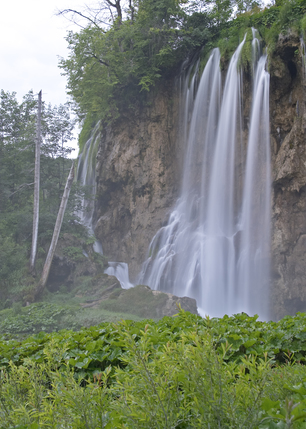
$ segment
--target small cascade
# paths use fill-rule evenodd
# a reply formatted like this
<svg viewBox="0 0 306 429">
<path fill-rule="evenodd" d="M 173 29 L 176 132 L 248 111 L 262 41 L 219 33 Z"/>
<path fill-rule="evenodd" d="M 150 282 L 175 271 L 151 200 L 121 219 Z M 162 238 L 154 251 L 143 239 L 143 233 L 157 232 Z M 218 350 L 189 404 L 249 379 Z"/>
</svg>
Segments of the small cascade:
<svg viewBox="0 0 306 429">
<path fill-rule="evenodd" d="M 253 28 L 253 98 L 246 155 L 243 143 L 241 88 L 242 76 L 238 69 L 240 55 L 245 39 L 239 45 L 230 62 L 221 101 L 220 55 L 218 49 L 213 50 L 202 75 L 193 108 L 190 101 L 193 96 L 194 82 L 188 87 L 189 75 L 183 90 L 185 113 L 180 116 L 184 118 L 184 131 L 180 134 L 188 136 L 184 166 L 181 195 L 171 214 L 167 225 L 159 230 L 151 242 L 147 256 L 138 279 L 138 283 L 147 284 L 152 288 L 182 296 L 188 296 L 196 299 L 201 313 L 216 316 L 244 311 L 250 314 L 259 314 L 262 319 L 268 317 L 268 296 L 270 225 L 269 79 L 269 74 L 265 71 L 266 55 L 260 55 L 260 45 Z"/>
<path fill-rule="evenodd" d="M 253 36 L 252 45 L 252 66 L 253 78 L 255 75 L 257 65 L 260 55 L 260 44 L 259 40 L 257 36 L 258 35 L 258 31 L 253 27 L 252 28 L 252 38 Z"/>
<path fill-rule="evenodd" d="M 77 213 L 81 223 L 88 228 L 90 235 L 94 235 L 93 221 L 94 203 L 96 192 L 96 159 L 99 143 L 101 137 L 100 128 L 100 122 L 98 122 L 92 132 L 90 137 L 86 143 L 82 152 L 79 156 L 77 171 L 77 181 L 83 186 L 84 186 L 87 192 L 81 202 L 82 208 Z M 97 239 L 93 246 L 95 252 L 103 254 L 102 245 Z"/>
<path fill-rule="evenodd" d="M 80 222 L 88 228 L 90 235 L 94 236 L 93 216 L 96 192 L 96 160 L 98 148 L 101 137 L 100 126 L 100 122 L 98 122 L 94 128 L 89 139 L 86 143 L 82 152 L 79 157 L 77 172 L 77 180 L 81 185 L 85 187 L 86 194 L 81 203 L 82 208 L 77 214 L 80 220 Z M 116 276 L 124 290 L 134 286 L 129 280 L 128 264 L 121 262 L 108 262 L 108 267 L 105 271 L 106 274 Z M 97 253 L 103 254 L 102 244 L 96 239 L 92 249 Z M 85 256 L 87 256 L 83 251 Z"/>
<path fill-rule="evenodd" d="M 121 287 L 124 289 L 128 289 L 135 286 L 129 281 L 129 276 L 128 265 L 127 263 L 119 262 L 108 262 L 109 267 L 104 271 L 106 275 L 107 274 L 116 277 L 120 283 Z"/>
</svg>

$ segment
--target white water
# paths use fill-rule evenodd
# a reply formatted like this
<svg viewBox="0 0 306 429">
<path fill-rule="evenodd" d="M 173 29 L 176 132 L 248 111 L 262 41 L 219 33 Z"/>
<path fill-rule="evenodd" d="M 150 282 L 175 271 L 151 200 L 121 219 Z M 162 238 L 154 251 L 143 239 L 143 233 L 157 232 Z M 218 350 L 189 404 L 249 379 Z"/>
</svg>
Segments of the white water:
<svg viewBox="0 0 306 429">
<path fill-rule="evenodd" d="M 119 262 L 108 262 L 109 266 L 104 272 L 109 275 L 114 276 L 117 278 L 120 283 L 121 287 L 124 289 L 128 289 L 134 286 L 129 280 L 128 264 L 127 263 Z"/>
<path fill-rule="evenodd" d="M 253 94 L 248 131 L 242 128 L 242 75 L 238 70 L 239 56 L 245 40 L 239 45 L 230 62 L 223 90 L 220 69 L 220 54 L 218 49 L 213 50 L 205 68 L 196 91 L 197 84 L 198 64 L 194 68 L 193 78 L 189 71 L 181 83 L 181 123 L 180 136 L 186 144 L 180 197 L 170 215 L 168 224 L 157 232 L 150 245 L 147 256 L 136 284 L 147 284 L 154 289 L 195 298 L 201 315 L 220 316 L 244 311 L 249 314 L 259 314 L 261 319 L 267 319 L 269 315 L 270 187 L 269 96 L 269 74 L 265 71 L 266 55 L 260 55 L 260 44 L 253 29 Z M 98 124 L 79 158 L 78 179 L 81 184 L 90 188 L 90 197 L 83 201 L 86 212 L 80 212 L 81 220 L 93 235 L 93 221 L 94 199 L 96 189 L 95 162 L 100 136 Z M 106 273 L 117 277 L 124 289 L 134 286 L 129 282 L 128 267 L 125 262 L 110 262 Z M 102 244 L 95 242 L 96 251 L 102 252 Z"/>
<path fill-rule="evenodd" d="M 188 136 L 184 166 L 181 196 L 171 214 L 167 225 L 159 230 L 151 242 L 147 258 L 136 283 L 147 284 L 152 288 L 172 293 L 176 295 L 194 297 L 201 313 L 216 316 L 244 311 L 249 314 L 259 314 L 262 319 L 268 318 L 269 295 L 270 191 L 269 112 L 269 75 L 265 70 L 266 55 L 260 56 L 258 40 L 253 30 L 253 66 L 254 84 L 247 150 L 244 149 L 241 110 L 241 85 L 242 77 L 238 70 L 239 57 L 244 41 L 239 45 L 229 65 L 221 103 L 221 80 L 219 63 L 220 55 L 218 50 L 213 51 L 202 75 L 193 108 L 191 101 L 193 97 L 194 81 L 188 89 L 187 84 L 183 88 L 184 130 L 181 134 Z"/>
<path fill-rule="evenodd" d="M 83 224 L 88 228 L 90 235 L 94 236 L 93 223 L 94 202 L 96 193 L 96 160 L 97 152 L 101 135 L 99 130 L 100 128 L 100 123 L 98 122 L 85 145 L 82 152 L 79 157 L 78 161 L 77 176 L 77 180 L 86 190 L 86 194 L 81 202 L 81 208 L 77 213 L 78 216 L 82 224 Z M 97 239 L 93 246 L 94 251 L 103 255 L 102 245 Z"/>
</svg>

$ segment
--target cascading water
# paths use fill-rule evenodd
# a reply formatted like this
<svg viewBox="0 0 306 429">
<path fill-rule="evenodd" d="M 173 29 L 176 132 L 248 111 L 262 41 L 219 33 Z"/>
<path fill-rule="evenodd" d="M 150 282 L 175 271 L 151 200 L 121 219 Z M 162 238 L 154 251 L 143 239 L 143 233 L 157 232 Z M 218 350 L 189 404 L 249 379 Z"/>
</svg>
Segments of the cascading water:
<svg viewBox="0 0 306 429">
<path fill-rule="evenodd" d="M 302 63 L 303 75 L 305 79 L 306 77 L 306 54 L 305 43 L 303 37 L 301 37 L 300 40 L 301 47 L 302 59 Z"/>
<path fill-rule="evenodd" d="M 77 171 L 77 180 L 87 191 L 81 202 L 81 209 L 76 213 L 80 219 L 81 223 L 85 225 L 88 229 L 90 234 L 94 236 L 93 224 L 94 201 L 96 193 L 96 158 L 101 135 L 100 130 L 100 123 L 98 122 L 85 145 L 83 150 L 79 157 Z M 96 240 L 93 247 L 95 252 L 103 254 L 102 246 L 100 242 Z"/>
<path fill-rule="evenodd" d="M 124 289 L 128 289 L 133 287 L 134 285 L 129 281 L 129 277 L 128 264 L 123 262 L 108 262 L 109 267 L 105 270 L 105 274 L 111 275 L 116 277 L 120 283 L 121 287 Z"/>
<path fill-rule="evenodd" d="M 85 195 L 81 202 L 81 207 L 77 214 L 82 224 L 86 226 L 91 236 L 94 236 L 94 232 L 93 217 L 96 192 L 96 160 L 99 144 L 101 137 L 100 126 L 100 122 L 98 122 L 92 132 L 84 147 L 84 148 L 79 157 L 77 171 L 77 181 L 81 186 L 85 187 Z M 107 274 L 116 276 L 120 283 L 122 288 L 126 289 L 135 286 L 129 282 L 128 264 L 121 262 L 108 262 L 108 268 L 104 271 Z M 97 253 L 103 254 L 102 244 L 96 239 L 92 249 Z"/>
<path fill-rule="evenodd" d="M 268 313 L 268 292 L 269 269 L 270 221 L 270 189 L 271 185 L 270 158 L 269 102 L 269 74 L 265 71 L 266 55 L 259 59 L 255 73 L 252 110 L 249 133 L 242 211 L 240 223 L 240 228 L 242 232 L 240 253 L 238 261 L 238 288 L 237 301 L 238 309 L 245 308 L 251 312 L 257 312 L 267 318 Z"/>
<path fill-rule="evenodd" d="M 221 103 L 220 53 L 217 49 L 213 51 L 202 75 L 193 108 L 190 102 L 194 85 L 192 80 L 189 88 L 185 85 L 183 93 L 185 99 L 184 128 L 183 135 L 188 135 L 181 195 L 170 217 L 167 225 L 159 230 L 151 242 L 148 255 L 138 279 L 138 283 L 147 284 L 152 288 L 172 293 L 176 295 L 194 297 L 197 301 L 201 313 L 219 316 L 243 311 L 252 314 L 257 313 L 262 318 L 268 318 L 268 293 L 270 226 L 269 79 L 269 74 L 265 71 L 266 55 L 259 56 L 259 42 L 253 29 L 253 98 L 246 157 L 243 142 L 241 107 L 241 75 L 238 70 L 239 57 L 245 41 L 243 40 L 232 57 L 227 74 Z M 192 111 L 191 121 L 187 121 Z"/>
</svg>

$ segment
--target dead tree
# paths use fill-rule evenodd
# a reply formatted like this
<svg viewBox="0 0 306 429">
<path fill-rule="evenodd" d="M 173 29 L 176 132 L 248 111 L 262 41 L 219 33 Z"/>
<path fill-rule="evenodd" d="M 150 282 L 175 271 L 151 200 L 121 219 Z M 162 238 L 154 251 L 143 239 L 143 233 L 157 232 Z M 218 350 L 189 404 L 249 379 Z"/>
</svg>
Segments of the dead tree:
<svg viewBox="0 0 306 429">
<path fill-rule="evenodd" d="M 30 262 L 30 271 L 33 273 L 35 269 L 35 265 L 37 250 L 38 231 L 39 217 L 39 204 L 40 182 L 40 156 L 41 134 L 41 118 L 42 96 L 42 91 L 40 91 L 38 95 L 38 111 L 37 116 L 36 139 L 35 162 L 34 185 L 34 193 L 33 216 L 33 221 L 32 244 Z"/>
<path fill-rule="evenodd" d="M 74 164 L 73 162 L 66 182 L 66 183 L 59 210 L 57 217 L 51 242 L 50 246 L 43 269 L 40 281 L 37 287 L 35 292 L 35 296 L 38 296 L 43 290 L 47 282 L 52 262 L 57 244 L 61 228 L 66 207 L 74 177 Z"/>
</svg>

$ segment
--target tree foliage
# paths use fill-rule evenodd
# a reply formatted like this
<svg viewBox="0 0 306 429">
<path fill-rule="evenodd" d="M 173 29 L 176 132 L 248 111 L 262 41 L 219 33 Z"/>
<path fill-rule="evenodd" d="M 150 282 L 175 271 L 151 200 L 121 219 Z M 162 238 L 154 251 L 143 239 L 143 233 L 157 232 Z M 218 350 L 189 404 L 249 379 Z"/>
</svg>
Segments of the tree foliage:
<svg viewBox="0 0 306 429">
<path fill-rule="evenodd" d="M 23 340 L 0 340 L 1 390 L 0 407 L 1 427 L 54 428 L 58 421 L 64 428 L 123 428 L 140 429 L 173 428 L 190 429 L 195 428 L 304 429 L 306 421 L 305 335 L 305 314 L 299 313 L 294 317 L 287 316 L 278 322 L 258 322 L 257 316 L 249 317 L 244 313 L 229 317 L 204 319 L 181 310 L 177 316 L 164 318 L 157 322 L 145 320 L 139 322 L 125 321 L 118 323 L 105 323 L 75 332 L 65 330 L 52 334 L 41 333 Z M 41 318 L 50 311 L 50 304 L 35 304 Z M 27 312 L 31 313 L 32 308 L 27 307 Z"/>
<path fill-rule="evenodd" d="M 68 89 L 78 105 L 80 118 L 84 118 L 87 113 L 101 118 L 115 117 L 118 109 L 128 107 L 135 97 L 141 98 L 140 93 L 148 91 L 154 86 L 160 77 L 168 73 L 179 64 L 186 52 L 187 45 L 185 37 L 188 15 L 183 8 L 185 1 L 173 0 L 135 0 L 125 9 L 125 13 L 112 19 L 109 27 L 102 26 L 105 21 L 104 15 L 99 20 L 99 14 L 95 14 L 95 20 L 89 17 L 87 24 L 79 33 L 68 32 L 67 40 L 70 51 L 69 58 L 60 60 L 60 66 L 68 78 Z M 197 46 L 205 41 L 201 36 Z M 209 34 L 205 31 L 205 38 L 209 39 Z"/>
<path fill-rule="evenodd" d="M 69 16 L 74 21 L 77 17 L 82 29 L 77 33 L 70 32 L 67 37 L 70 53 L 67 59 L 60 59 L 60 66 L 68 78 L 68 90 L 75 100 L 80 119 L 85 121 L 85 128 L 99 119 L 108 121 L 117 117 L 119 112 L 146 98 L 146 94 L 161 78 L 165 79 L 177 70 L 182 61 L 203 50 L 206 55 L 214 46 L 220 46 L 225 57 L 231 54 L 248 28 L 255 27 L 272 50 L 276 35 L 290 26 L 300 26 L 299 22 L 305 12 L 305 0 L 286 0 L 278 1 L 268 7 L 262 7 L 261 2 L 251 0 L 104 0 L 96 7 L 86 8 L 82 12 L 69 9 L 60 12 Z"/>
<path fill-rule="evenodd" d="M 0 293 L 13 287 L 21 284 L 31 241 L 33 208 L 34 169 L 35 147 L 37 100 L 32 91 L 25 95 L 21 103 L 17 101 L 16 94 L 1 90 L 0 99 L 0 258 L 1 262 L 0 271 Z M 67 147 L 67 143 L 71 140 L 74 121 L 70 119 L 70 108 L 67 104 L 56 107 L 49 105 L 43 107 L 42 118 L 42 131 L 43 143 L 41 149 L 41 191 L 40 218 L 38 248 L 42 248 L 51 237 L 58 209 L 71 162 L 67 157 L 71 152 L 71 148 Z M 65 222 L 66 228 L 69 228 L 69 219 L 73 218 L 73 205 L 76 200 L 72 198 L 70 210 Z"/>
</svg>

